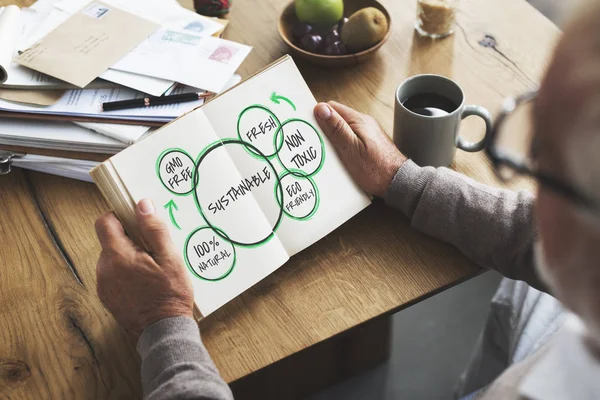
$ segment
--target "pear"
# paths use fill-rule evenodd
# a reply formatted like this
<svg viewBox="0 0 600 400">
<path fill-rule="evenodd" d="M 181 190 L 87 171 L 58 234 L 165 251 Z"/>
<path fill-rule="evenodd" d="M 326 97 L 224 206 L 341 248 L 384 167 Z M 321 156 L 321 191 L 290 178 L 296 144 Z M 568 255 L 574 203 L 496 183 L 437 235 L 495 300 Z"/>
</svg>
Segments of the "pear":
<svg viewBox="0 0 600 400">
<path fill-rule="evenodd" d="M 341 35 L 342 42 L 353 52 L 359 52 L 367 49 L 373 46 L 384 38 L 388 30 L 388 21 L 384 14 L 376 8 L 372 7 L 368 7 L 360 10 L 351 15 L 346 23 L 343 25 Z"/>
</svg>

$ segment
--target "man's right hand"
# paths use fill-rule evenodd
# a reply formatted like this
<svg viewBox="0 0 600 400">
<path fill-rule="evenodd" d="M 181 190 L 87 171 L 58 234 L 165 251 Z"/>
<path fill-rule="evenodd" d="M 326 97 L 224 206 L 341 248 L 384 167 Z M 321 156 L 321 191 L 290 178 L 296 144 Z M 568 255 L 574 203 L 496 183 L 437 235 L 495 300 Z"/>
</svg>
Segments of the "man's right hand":
<svg viewBox="0 0 600 400">
<path fill-rule="evenodd" d="M 397 171 L 407 159 L 397 148 L 390 138 L 373 117 L 360 113 L 349 107 L 333 101 L 326 103 L 319 103 L 315 108 L 314 113 L 321 128 L 335 147 L 338 154 L 344 165 L 358 185 L 368 193 L 380 197 L 384 197 Z"/>
</svg>

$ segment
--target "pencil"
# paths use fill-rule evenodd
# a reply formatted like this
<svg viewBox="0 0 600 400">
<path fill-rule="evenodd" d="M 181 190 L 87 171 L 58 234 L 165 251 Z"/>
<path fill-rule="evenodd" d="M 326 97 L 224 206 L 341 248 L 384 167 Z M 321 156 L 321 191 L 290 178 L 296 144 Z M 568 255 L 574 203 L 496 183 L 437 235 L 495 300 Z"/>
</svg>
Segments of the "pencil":
<svg viewBox="0 0 600 400">
<path fill-rule="evenodd" d="M 212 93 L 206 92 L 201 92 L 197 93 L 193 92 L 191 93 L 185 93 L 181 94 L 156 97 L 158 96 L 150 96 L 143 98 L 125 100 L 110 102 L 106 102 L 102 104 L 102 111 L 111 111 L 135 108 L 139 108 L 160 105 L 174 104 L 186 102 L 195 101 L 209 96 Z"/>
</svg>

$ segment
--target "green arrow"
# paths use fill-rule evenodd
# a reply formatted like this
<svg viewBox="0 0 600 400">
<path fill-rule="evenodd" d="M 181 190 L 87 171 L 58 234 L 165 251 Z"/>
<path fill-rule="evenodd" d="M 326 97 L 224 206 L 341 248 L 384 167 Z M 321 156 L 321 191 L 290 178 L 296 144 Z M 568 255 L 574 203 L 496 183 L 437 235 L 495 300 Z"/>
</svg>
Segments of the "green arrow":
<svg viewBox="0 0 600 400">
<path fill-rule="evenodd" d="M 280 100 L 282 100 L 286 102 L 292 107 L 294 111 L 296 111 L 296 107 L 291 100 L 283 96 L 279 96 L 276 92 L 273 92 L 271 95 L 270 100 L 276 104 L 280 104 Z"/>
<path fill-rule="evenodd" d="M 171 221 L 176 228 L 180 230 L 181 230 L 180 226 L 177 223 L 173 214 L 173 209 L 178 210 L 178 207 L 174 201 L 175 200 L 170 200 L 169 202 L 164 205 L 164 208 L 169 210 L 169 213 Z"/>
</svg>

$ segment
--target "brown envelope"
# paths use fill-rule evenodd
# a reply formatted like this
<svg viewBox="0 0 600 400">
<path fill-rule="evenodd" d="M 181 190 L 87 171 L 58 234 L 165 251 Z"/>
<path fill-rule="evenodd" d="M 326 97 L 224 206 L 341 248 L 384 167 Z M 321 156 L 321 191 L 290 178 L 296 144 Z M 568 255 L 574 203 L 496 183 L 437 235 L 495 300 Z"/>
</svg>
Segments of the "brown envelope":
<svg viewBox="0 0 600 400">
<path fill-rule="evenodd" d="M 33 45 L 18 56 L 15 61 L 20 64 L 83 88 L 118 61 L 159 28 L 158 24 L 139 17 L 112 6 L 99 2 L 93 2 L 72 16 L 54 30 Z"/>
<path fill-rule="evenodd" d="M 46 90 L 11 89 L 4 89 L 0 88 L 0 99 L 28 104 L 46 106 L 54 104 L 64 95 L 66 90 L 62 89 L 52 90 L 54 89 Z"/>
</svg>

